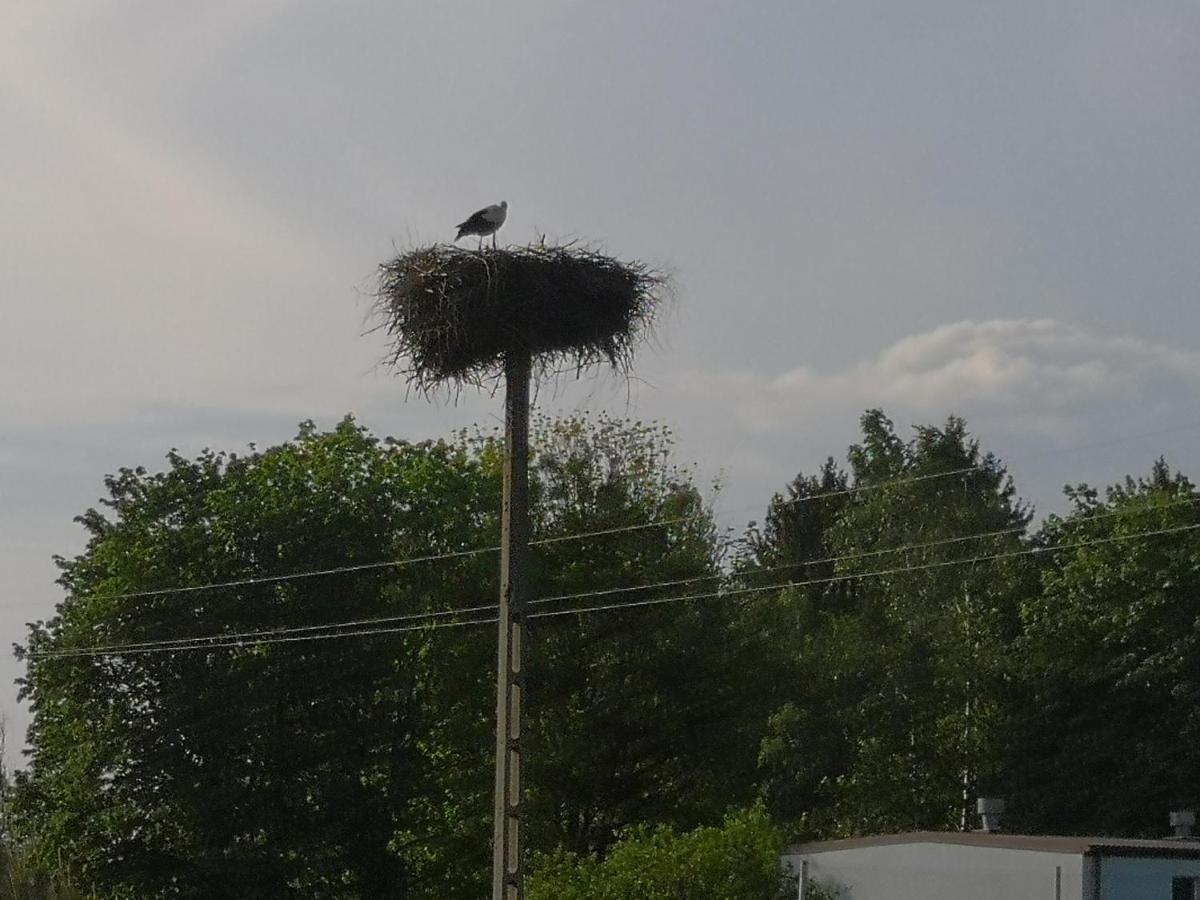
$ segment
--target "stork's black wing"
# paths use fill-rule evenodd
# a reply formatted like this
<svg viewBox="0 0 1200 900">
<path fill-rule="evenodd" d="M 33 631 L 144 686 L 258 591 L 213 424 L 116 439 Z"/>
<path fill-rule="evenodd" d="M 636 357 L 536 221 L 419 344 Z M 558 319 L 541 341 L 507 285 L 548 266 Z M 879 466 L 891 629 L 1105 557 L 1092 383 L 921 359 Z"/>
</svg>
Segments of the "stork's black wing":
<svg viewBox="0 0 1200 900">
<path fill-rule="evenodd" d="M 466 220 L 458 225 L 458 233 L 456 240 L 464 235 L 477 233 L 482 230 L 487 230 L 491 224 L 486 217 L 487 208 L 484 208 L 474 213 Z"/>
</svg>

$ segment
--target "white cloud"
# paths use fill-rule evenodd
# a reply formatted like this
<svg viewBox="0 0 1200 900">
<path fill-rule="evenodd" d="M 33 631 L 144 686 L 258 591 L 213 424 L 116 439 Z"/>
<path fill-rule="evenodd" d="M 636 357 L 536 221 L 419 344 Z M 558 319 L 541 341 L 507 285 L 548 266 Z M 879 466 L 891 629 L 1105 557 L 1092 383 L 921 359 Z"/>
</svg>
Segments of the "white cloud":
<svg viewBox="0 0 1200 900">
<path fill-rule="evenodd" d="M 742 371 L 694 373 L 683 393 L 746 398 L 734 412 L 750 430 L 767 433 L 785 428 L 790 415 L 835 408 L 894 407 L 922 416 L 941 416 L 952 411 L 1068 412 L 1073 404 L 1105 399 L 1168 404 L 1200 385 L 1200 353 L 1176 350 L 1136 339 L 1098 335 L 1079 327 L 1047 318 L 956 322 L 901 339 L 877 355 L 828 372 L 801 366 L 773 376 Z"/>
<path fill-rule="evenodd" d="M 748 496 L 758 498 L 779 488 L 799 470 L 811 471 L 826 455 L 840 456 L 857 435 L 857 417 L 867 408 L 882 407 L 904 435 L 911 424 L 941 423 L 950 414 L 962 415 L 987 448 L 1017 461 L 1018 486 L 1045 507 L 1065 481 L 1086 480 L 1103 483 L 1144 467 L 1142 456 L 1162 450 L 1143 443 L 1118 460 L 1080 450 L 1075 459 L 1058 461 L 1057 468 L 1022 466 L 1020 458 L 1082 445 L 1104 444 L 1141 433 L 1159 433 L 1197 422 L 1194 399 L 1200 387 L 1200 353 L 1170 348 L 1144 340 L 1098 334 L 1080 326 L 1051 319 L 998 319 L 950 323 L 900 340 L 875 355 L 827 371 L 801 366 L 776 374 L 739 370 L 692 371 L 663 390 L 689 449 L 701 446 L 709 463 L 728 467 L 735 500 Z"/>
</svg>

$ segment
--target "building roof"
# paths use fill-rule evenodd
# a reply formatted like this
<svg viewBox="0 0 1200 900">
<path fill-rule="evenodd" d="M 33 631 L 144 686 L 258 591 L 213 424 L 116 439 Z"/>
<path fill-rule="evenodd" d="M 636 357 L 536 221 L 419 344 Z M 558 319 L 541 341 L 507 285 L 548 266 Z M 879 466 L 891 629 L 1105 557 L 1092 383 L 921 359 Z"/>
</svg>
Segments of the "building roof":
<svg viewBox="0 0 1200 900">
<path fill-rule="evenodd" d="M 1040 852 L 1108 856 L 1135 856 L 1200 857 L 1200 840 L 1164 839 L 1143 839 L 1077 836 L 1025 835 L 988 832 L 907 832 L 800 844 L 785 848 L 785 855 L 803 855 L 868 847 L 924 843 L 959 845 Z"/>
</svg>

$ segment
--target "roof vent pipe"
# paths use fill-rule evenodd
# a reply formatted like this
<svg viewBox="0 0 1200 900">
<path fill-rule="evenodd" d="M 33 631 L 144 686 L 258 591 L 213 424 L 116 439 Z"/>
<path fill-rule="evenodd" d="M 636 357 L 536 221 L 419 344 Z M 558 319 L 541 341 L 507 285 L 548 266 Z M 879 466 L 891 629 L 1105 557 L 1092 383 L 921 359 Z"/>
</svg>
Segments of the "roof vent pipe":
<svg viewBox="0 0 1200 900">
<path fill-rule="evenodd" d="M 1001 819 L 1006 807 L 1003 799 L 997 798 L 979 797 L 977 801 L 977 811 L 980 817 L 981 831 L 987 833 L 999 831 L 1001 827 Z"/>
<path fill-rule="evenodd" d="M 1176 810 L 1169 813 L 1169 822 L 1173 832 L 1173 837 L 1180 839 L 1186 839 L 1192 837 L 1192 829 L 1195 824 L 1195 814 L 1193 810 Z"/>
</svg>

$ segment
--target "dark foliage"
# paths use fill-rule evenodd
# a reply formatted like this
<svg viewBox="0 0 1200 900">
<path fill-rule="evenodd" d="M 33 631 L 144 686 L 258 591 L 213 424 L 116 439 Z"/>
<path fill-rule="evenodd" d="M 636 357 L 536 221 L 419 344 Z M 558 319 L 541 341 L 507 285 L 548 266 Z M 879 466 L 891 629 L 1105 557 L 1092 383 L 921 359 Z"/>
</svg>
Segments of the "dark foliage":
<svg viewBox="0 0 1200 900">
<path fill-rule="evenodd" d="M 366 634 L 345 638 L 100 657 L 30 656 L 26 690 L 35 718 L 12 810 L 15 837 L 29 847 L 32 862 L 52 870 L 65 859 L 73 877 L 106 900 L 292 898 L 447 900 L 482 897 L 490 860 L 495 634 L 483 626 Z M 52 621 L 32 626 L 27 651 L 36 652 L 398 617 L 483 603 L 497 594 L 495 555 L 471 552 L 417 564 L 239 585 L 180 594 L 127 596 L 136 592 L 495 547 L 503 447 L 492 434 L 464 435 L 456 444 L 379 441 L 348 419 L 330 433 L 306 424 L 294 441 L 243 456 L 206 451 L 194 460 L 172 453 L 166 470 L 125 469 L 106 481 L 108 497 L 81 519 L 90 534 L 84 554 L 62 562 L 65 597 Z M 727 618 L 715 604 L 665 604 L 616 613 L 545 617 L 527 631 L 527 837 L 530 850 L 603 851 L 623 829 L 647 818 L 683 829 L 713 820 L 748 793 L 730 785 L 732 746 L 738 733 L 737 670 L 721 639 Z M 671 466 L 667 432 L 606 419 L 534 420 L 531 486 L 536 545 L 530 588 L 539 597 L 717 574 L 717 533 L 688 469 Z M 665 586 L 629 592 L 637 600 L 673 595 Z M 617 530 L 580 540 L 562 538 L 605 529 Z M 650 521 L 664 526 L 620 531 Z"/>
</svg>

